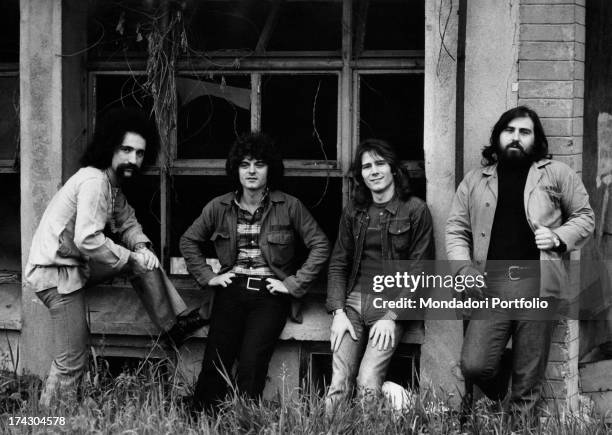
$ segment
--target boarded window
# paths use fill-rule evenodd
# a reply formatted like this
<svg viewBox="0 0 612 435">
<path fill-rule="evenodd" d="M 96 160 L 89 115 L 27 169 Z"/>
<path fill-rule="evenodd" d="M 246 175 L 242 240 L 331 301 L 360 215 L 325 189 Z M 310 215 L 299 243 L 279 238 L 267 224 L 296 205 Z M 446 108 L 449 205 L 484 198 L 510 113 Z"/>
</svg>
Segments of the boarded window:
<svg viewBox="0 0 612 435">
<path fill-rule="evenodd" d="M 0 173 L 0 182 L 3 187 L 3 193 L 0 197 L 0 230 L 0 258 L 0 270 L 21 272 L 21 249 L 20 226 L 20 177 L 18 173 Z"/>
<path fill-rule="evenodd" d="M 19 138 L 19 81 L 16 75 L 10 76 L 0 76 L 0 160 L 6 160 L 14 162 L 17 157 Z"/>
</svg>

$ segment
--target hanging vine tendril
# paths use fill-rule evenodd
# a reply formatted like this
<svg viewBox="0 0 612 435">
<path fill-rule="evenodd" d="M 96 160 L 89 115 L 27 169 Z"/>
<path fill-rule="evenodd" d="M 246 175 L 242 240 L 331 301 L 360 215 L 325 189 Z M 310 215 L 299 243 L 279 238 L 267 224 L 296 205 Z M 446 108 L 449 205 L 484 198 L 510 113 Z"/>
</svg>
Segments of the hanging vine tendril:
<svg viewBox="0 0 612 435">
<path fill-rule="evenodd" d="M 167 172 L 172 164 L 172 142 L 177 128 L 176 117 L 177 110 L 176 85 L 176 64 L 179 54 L 187 50 L 187 41 L 183 18 L 184 4 L 173 0 L 162 0 L 160 11 L 152 21 L 151 31 L 147 35 L 148 39 L 147 80 L 144 86 L 153 98 L 153 111 L 160 138 L 160 147 L 161 151 L 159 159 L 160 169 Z"/>
</svg>

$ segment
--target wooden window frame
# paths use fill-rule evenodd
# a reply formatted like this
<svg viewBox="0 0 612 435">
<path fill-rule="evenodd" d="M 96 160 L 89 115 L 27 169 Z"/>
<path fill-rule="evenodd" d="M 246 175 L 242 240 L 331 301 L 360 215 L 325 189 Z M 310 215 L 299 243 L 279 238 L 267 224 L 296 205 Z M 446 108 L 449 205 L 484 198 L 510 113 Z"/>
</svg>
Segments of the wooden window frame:
<svg viewBox="0 0 612 435">
<path fill-rule="evenodd" d="M 241 54 L 235 51 L 225 52 L 207 52 L 205 57 L 190 59 L 178 59 L 176 71 L 182 75 L 249 75 L 251 79 L 251 130 L 258 130 L 261 126 L 261 83 L 263 75 L 304 75 L 315 74 L 322 75 L 333 74 L 338 77 L 337 131 L 336 156 L 335 160 L 285 159 L 286 177 L 328 177 L 342 179 L 342 202 L 344 206 L 349 199 L 350 183 L 348 172 L 359 136 L 359 77 L 363 74 L 424 74 L 425 50 L 389 50 L 363 51 L 356 58 L 353 48 L 354 31 L 363 32 L 363 28 L 353 28 L 353 2 L 349 0 L 337 0 L 342 2 L 342 48 L 338 51 L 264 52 L 266 38 L 273 23 L 266 23 L 256 50 L 247 57 L 240 60 L 240 66 L 236 68 L 235 59 Z M 152 166 L 145 169 L 144 174 L 160 176 L 160 251 L 162 264 L 168 270 L 170 263 L 169 253 L 170 237 L 170 177 L 190 175 L 205 176 L 225 176 L 225 159 L 176 159 L 177 136 L 175 131 L 171 141 L 172 161 L 168 172 L 161 170 L 159 166 Z M 137 58 L 126 61 L 103 61 L 95 60 L 88 63 L 89 79 L 88 107 L 89 133 L 93 132 L 96 107 L 96 77 L 103 75 L 143 75 L 146 69 L 146 59 Z M 405 161 L 412 176 L 424 179 L 423 161 Z"/>
</svg>

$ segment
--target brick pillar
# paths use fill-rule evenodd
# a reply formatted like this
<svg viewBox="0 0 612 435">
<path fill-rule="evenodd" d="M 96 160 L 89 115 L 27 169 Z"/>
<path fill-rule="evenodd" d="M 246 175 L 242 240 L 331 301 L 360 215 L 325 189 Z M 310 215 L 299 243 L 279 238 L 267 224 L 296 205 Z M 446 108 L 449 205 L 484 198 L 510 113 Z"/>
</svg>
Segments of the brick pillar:
<svg viewBox="0 0 612 435">
<path fill-rule="evenodd" d="M 536 110 L 542 119 L 553 158 L 566 163 L 578 172 L 582 172 L 584 71 L 585 35 L 585 0 L 521 0 L 520 12 L 519 85 L 519 104 L 527 105 Z M 554 336 L 546 379 L 545 393 L 548 398 L 556 398 L 559 410 L 576 410 L 578 395 L 578 321 L 564 321 L 558 327 Z M 579 259 L 578 253 L 574 253 L 571 259 Z M 574 282 L 579 277 L 571 277 Z"/>
</svg>

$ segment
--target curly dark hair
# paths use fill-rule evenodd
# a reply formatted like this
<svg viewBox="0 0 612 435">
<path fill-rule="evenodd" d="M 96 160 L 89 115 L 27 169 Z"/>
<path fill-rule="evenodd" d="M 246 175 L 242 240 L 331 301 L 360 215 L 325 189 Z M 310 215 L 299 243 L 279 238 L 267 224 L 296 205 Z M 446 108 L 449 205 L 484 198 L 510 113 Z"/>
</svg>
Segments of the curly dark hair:
<svg viewBox="0 0 612 435">
<path fill-rule="evenodd" d="M 534 161 L 551 157 L 548 153 L 548 142 L 541 122 L 539 117 L 535 111 L 526 106 L 518 106 L 503 113 L 492 129 L 489 145 L 484 148 L 482 152 L 482 166 L 491 166 L 497 162 L 499 151 L 499 138 L 501 133 L 513 119 L 527 117 L 531 119 L 534 125 L 534 145 L 533 152 L 531 156 Z"/>
<path fill-rule="evenodd" d="M 82 167 L 91 166 L 101 169 L 107 169 L 111 164 L 113 155 L 122 143 L 126 133 L 130 132 L 142 136 L 146 143 L 145 159 L 143 163 L 146 165 L 155 164 L 159 148 L 159 139 L 154 122 L 141 111 L 133 108 L 116 108 L 103 113 L 96 125 L 93 137 L 81 158 L 80 163 Z"/>
<path fill-rule="evenodd" d="M 239 136 L 234 143 L 229 153 L 226 163 L 226 172 L 231 181 L 233 188 L 242 191 L 242 186 L 240 183 L 238 171 L 240 164 L 244 158 L 250 158 L 264 161 L 268 165 L 267 186 L 272 190 L 280 189 L 284 172 L 284 166 L 282 158 L 274 143 L 267 135 L 258 132 L 256 133 L 246 133 Z"/>
<path fill-rule="evenodd" d="M 395 193 L 400 199 L 404 201 L 410 198 L 413 194 L 409 175 L 407 169 L 402 166 L 398 156 L 392 146 L 383 140 L 375 139 L 366 139 L 361 142 L 358 147 L 351 167 L 351 173 L 355 184 L 353 200 L 357 206 L 362 207 L 368 206 L 372 201 L 372 195 L 370 190 L 365 184 L 361 171 L 362 160 L 362 156 L 367 152 L 380 156 L 390 165 L 392 173 L 394 177 Z"/>
</svg>

